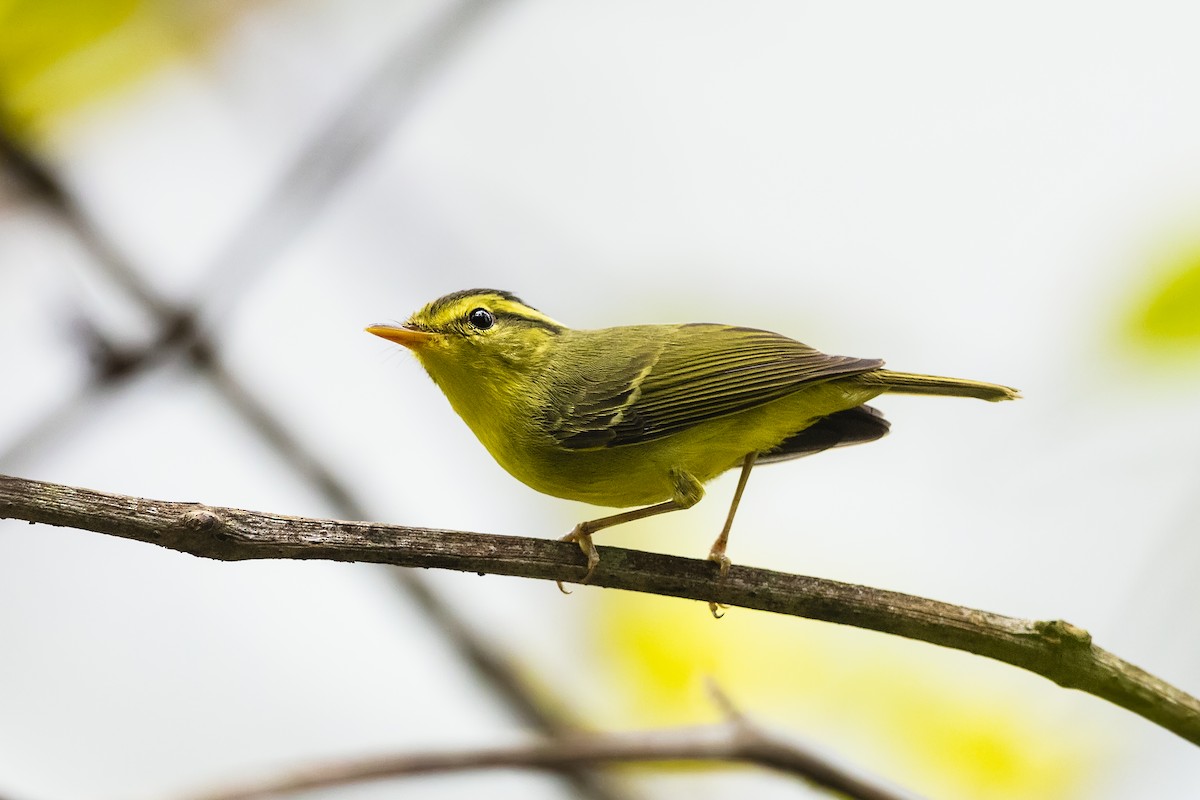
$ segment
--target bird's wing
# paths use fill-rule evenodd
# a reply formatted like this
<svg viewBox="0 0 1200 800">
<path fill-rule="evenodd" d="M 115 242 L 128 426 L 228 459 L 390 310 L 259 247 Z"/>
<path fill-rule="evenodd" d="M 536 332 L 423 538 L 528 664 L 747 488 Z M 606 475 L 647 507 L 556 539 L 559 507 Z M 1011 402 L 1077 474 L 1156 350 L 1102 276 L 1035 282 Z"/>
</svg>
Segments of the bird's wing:
<svg viewBox="0 0 1200 800">
<path fill-rule="evenodd" d="M 695 324 L 672 327 L 646 327 L 626 329 L 620 357 L 615 346 L 610 352 L 601 338 L 586 346 L 585 374 L 570 387 L 560 387 L 543 421 L 550 433 L 566 448 L 579 449 L 620 446 L 653 440 L 784 397 L 803 385 L 868 371 L 882 366 L 882 361 L 827 355 L 797 341 L 768 331 L 713 324 Z M 632 341 L 635 353 L 627 352 Z"/>
</svg>

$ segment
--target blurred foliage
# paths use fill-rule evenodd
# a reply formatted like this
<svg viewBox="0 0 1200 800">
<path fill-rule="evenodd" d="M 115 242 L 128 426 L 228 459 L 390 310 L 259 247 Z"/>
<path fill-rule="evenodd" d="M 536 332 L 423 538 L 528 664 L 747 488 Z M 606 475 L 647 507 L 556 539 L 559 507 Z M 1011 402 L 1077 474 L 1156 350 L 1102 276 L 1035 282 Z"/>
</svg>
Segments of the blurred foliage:
<svg viewBox="0 0 1200 800">
<path fill-rule="evenodd" d="M 705 687 L 710 678 L 745 712 L 812 736 L 814 741 L 932 797 L 984 800 L 1064 800 L 1089 796 L 1109 750 L 1085 721 L 1051 713 L 1035 678 L 1012 673 L 1012 668 L 892 637 L 736 608 L 720 621 L 713 621 L 703 604 L 620 592 L 603 592 L 598 611 L 598 644 L 607 672 L 617 683 L 600 714 L 620 715 L 601 720 L 606 727 L 673 725 L 714 721 L 720 714 Z M 1046 682 L 1045 692 L 1055 696 L 1062 691 Z"/>
<path fill-rule="evenodd" d="M 1195 356 L 1200 355 L 1200 241 L 1193 241 L 1170 249 L 1154 268 L 1147 271 L 1149 281 L 1128 317 L 1127 333 L 1132 342 L 1140 348 L 1162 354 Z"/>
<path fill-rule="evenodd" d="M 236 6 L 228 2 L 205 3 L 193 0 L 0 0 L 0 101 L 6 126 L 22 138 L 37 138 L 63 114 L 108 95 L 161 66 L 166 61 L 193 51 L 197 44 L 210 40 L 219 23 L 225 21 Z"/>
</svg>

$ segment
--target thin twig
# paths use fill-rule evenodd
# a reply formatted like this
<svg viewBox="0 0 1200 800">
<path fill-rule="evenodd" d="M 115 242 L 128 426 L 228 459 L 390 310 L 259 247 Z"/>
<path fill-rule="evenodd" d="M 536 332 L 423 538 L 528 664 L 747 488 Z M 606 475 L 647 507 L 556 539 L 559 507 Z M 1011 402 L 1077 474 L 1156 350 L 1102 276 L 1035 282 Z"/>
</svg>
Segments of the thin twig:
<svg viewBox="0 0 1200 800">
<path fill-rule="evenodd" d="M 724 724 L 634 733 L 577 735 L 554 741 L 453 752 L 408 753 L 319 764 L 279 777 L 241 784 L 190 797 L 189 800 L 261 800 L 292 792 L 347 785 L 352 783 L 438 773 L 503 768 L 558 770 L 608 763 L 687 762 L 731 762 L 757 765 L 791 775 L 854 800 L 915 800 L 915 795 L 886 786 L 761 729 L 739 716 Z"/>
<path fill-rule="evenodd" d="M 1200 701 L 1093 644 L 1089 633 L 1067 622 L 1023 620 L 884 590 L 736 565 L 720 580 L 712 562 L 606 547 L 600 564 L 589 581 L 592 585 L 707 601 L 834 622 L 884 632 L 985 656 L 1032 671 L 1065 687 L 1078 689 L 1126 708 L 1195 744 L 1200 744 Z M 191 503 L 155 501 L 0 475 L 0 516 L 94 531 L 219 560 L 281 558 L 383 563 L 579 583 L 586 573 L 578 547 L 559 541 L 404 526 L 293 517 Z"/>
</svg>

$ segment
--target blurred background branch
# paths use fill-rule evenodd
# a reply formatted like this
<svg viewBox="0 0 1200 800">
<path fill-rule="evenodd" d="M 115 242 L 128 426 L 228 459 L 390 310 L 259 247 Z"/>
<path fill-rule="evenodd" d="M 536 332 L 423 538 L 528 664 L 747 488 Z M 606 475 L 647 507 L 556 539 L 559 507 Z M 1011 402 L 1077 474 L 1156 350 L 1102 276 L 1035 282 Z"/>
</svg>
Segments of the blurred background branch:
<svg viewBox="0 0 1200 800">
<path fill-rule="evenodd" d="M 769 732 L 740 715 L 721 725 L 617 734 L 577 734 L 552 741 L 467 751 L 412 753 L 310 765 L 293 773 L 194 795 L 188 800 L 259 800 L 293 792 L 340 786 L 364 781 L 390 779 L 434 773 L 509 768 L 539 769 L 552 771 L 618 764 L 673 762 L 697 762 L 702 765 L 726 762 L 755 765 L 797 777 L 819 788 L 853 800 L 917 800 L 917 796 L 886 785 L 860 771 L 853 770 Z"/>
<path fill-rule="evenodd" d="M 505 3 L 467 0 L 450 4 L 423 32 L 403 35 L 319 131 L 301 149 L 205 272 L 208 288 L 196 288 L 190 305 L 174 304 L 159 294 L 76 200 L 50 168 L 18 141 L 11 129 L 0 123 L 0 165 L 32 199 L 73 234 L 103 273 L 154 317 L 159 329 L 148 343 L 130 349 L 109 339 L 98 324 L 79 319 L 76 330 L 90 355 L 92 374 L 74 395 L 65 396 L 0 453 L 0 466 L 24 458 L 97 399 L 97 395 L 137 376 L 141 372 L 179 357 L 214 386 L 231 409 L 323 497 L 341 518 L 366 519 L 371 516 L 351 489 L 227 367 L 202 315 L 215 316 L 220 305 L 228 312 L 239 286 L 244 289 L 312 218 L 414 106 L 423 87 L 453 57 L 464 40 L 477 33 L 488 16 L 499 13 Z M 535 691 L 515 670 L 508 658 L 481 636 L 418 575 L 402 569 L 389 570 L 405 599 L 415 604 L 499 699 L 522 721 L 551 736 L 569 733 L 575 728 L 564 716 L 566 706 L 545 686 Z M 579 769 L 559 770 L 582 796 L 605 800 L 631 797 L 605 779 Z"/>
</svg>

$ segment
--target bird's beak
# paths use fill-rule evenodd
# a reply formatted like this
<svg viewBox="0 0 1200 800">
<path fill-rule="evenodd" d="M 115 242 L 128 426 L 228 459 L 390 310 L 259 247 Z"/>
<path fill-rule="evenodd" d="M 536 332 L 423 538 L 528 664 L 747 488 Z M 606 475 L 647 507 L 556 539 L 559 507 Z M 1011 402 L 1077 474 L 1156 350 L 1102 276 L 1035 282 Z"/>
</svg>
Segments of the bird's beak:
<svg viewBox="0 0 1200 800">
<path fill-rule="evenodd" d="M 404 326 L 397 326 L 386 324 L 375 324 L 364 328 L 367 332 L 412 349 L 420 347 L 438 338 L 439 334 L 434 333 Z"/>
</svg>

